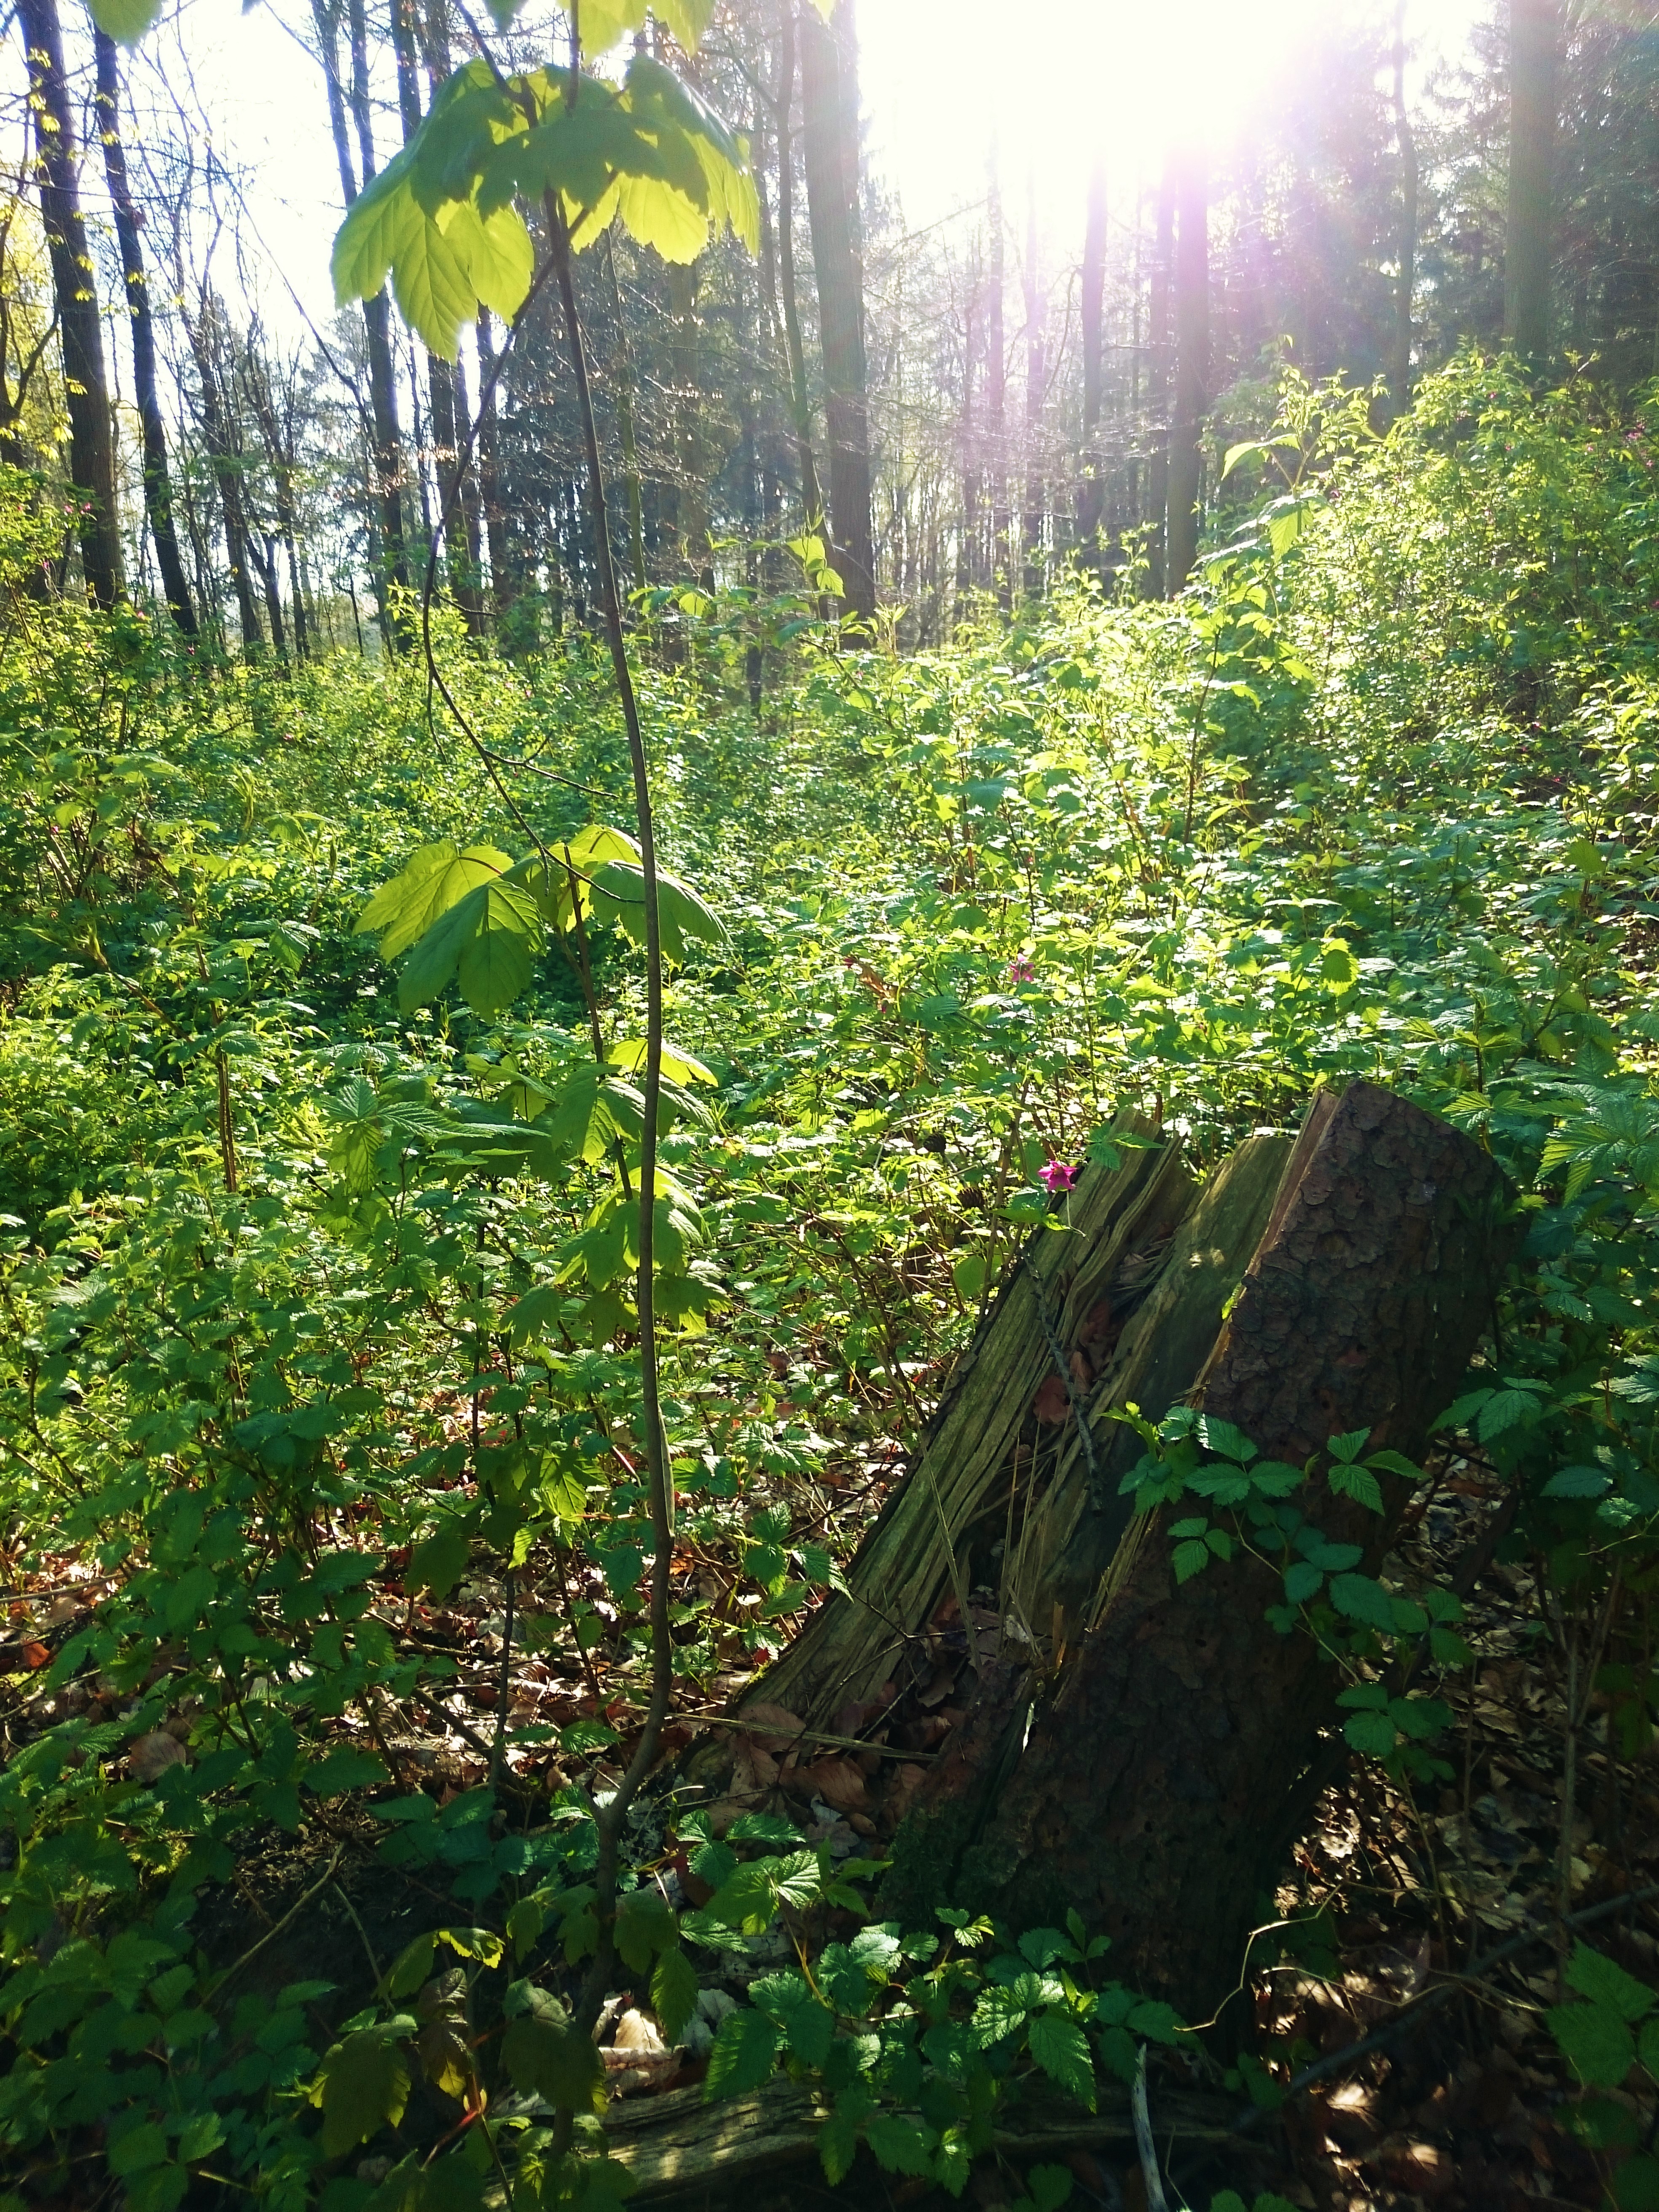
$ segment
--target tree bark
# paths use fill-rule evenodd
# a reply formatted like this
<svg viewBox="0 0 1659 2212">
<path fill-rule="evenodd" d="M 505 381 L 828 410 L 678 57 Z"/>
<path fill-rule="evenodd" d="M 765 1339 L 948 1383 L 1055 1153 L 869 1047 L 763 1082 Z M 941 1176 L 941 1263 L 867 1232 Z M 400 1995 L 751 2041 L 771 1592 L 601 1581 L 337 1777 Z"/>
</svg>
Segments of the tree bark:
<svg viewBox="0 0 1659 2212">
<path fill-rule="evenodd" d="M 1089 1170 L 1066 1203 L 1066 1236 L 1039 1231 L 963 1357 L 909 1477 L 895 1492 L 848 1574 L 850 1595 L 830 1600 L 744 1702 L 775 1748 L 787 1726 L 847 1735 L 906 1708 L 947 1658 L 959 1720 L 927 1771 L 910 1767 L 884 1909 L 928 1922 L 939 1901 L 997 1913 L 1018 1926 L 1062 1922 L 1069 1906 L 1114 1940 L 1115 1972 L 1195 2020 L 1208 2019 L 1237 1984 L 1253 1911 L 1311 1811 L 1341 1680 L 1310 1632 L 1278 1633 L 1265 1615 L 1284 1595 L 1279 1572 L 1246 1555 L 1176 1585 L 1164 1511 L 1136 1517 L 1118 1486 L 1142 1446 L 1109 1412 L 1133 1401 L 1153 1419 L 1183 1400 L 1243 1431 L 1265 1457 L 1314 1466 L 1331 1435 L 1352 1429 L 1415 1459 L 1464 1375 L 1511 1242 L 1502 1175 L 1468 1137 L 1394 1095 L 1358 1082 L 1314 1103 L 1300 1136 L 1249 1139 L 1196 1197 L 1174 1151 L 1131 1151 L 1116 1170 Z M 1357 1543 L 1373 1573 L 1399 1528 L 1407 1486 L 1384 1476 L 1385 1511 L 1374 1515 L 1313 1474 L 1294 1503 L 1331 1541 Z M 960 1624 L 957 1594 L 996 1582 L 995 1536 L 1002 1536 L 1000 1600 Z"/>
<path fill-rule="evenodd" d="M 102 29 L 94 29 L 97 106 L 105 167 L 124 270 L 133 354 L 135 396 L 142 427 L 143 497 L 167 607 L 181 635 L 194 641 L 198 629 L 174 525 L 165 434 L 157 390 L 153 317 L 139 234 L 140 216 L 131 197 L 120 125 L 120 78 L 115 42 Z"/>
<path fill-rule="evenodd" d="M 1196 559 L 1202 467 L 1201 428 L 1206 403 L 1209 363 L 1207 206 L 1207 165 L 1203 149 L 1189 146 L 1177 157 L 1176 188 L 1176 234 L 1174 276 L 1174 314 L 1176 334 L 1176 394 L 1170 445 L 1167 539 L 1168 592 L 1172 597 L 1185 586 Z"/>
<path fill-rule="evenodd" d="M 228 559 L 237 603 L 243 651 L 251 655 L 263 652 L 264 640 L 249 568 L 252 555 L 252 539 L 243 497 L 243 459 L 233 436 L 228 392 L 219 361 L 222 311 L 213 295 L 205 293 L 194 316 L 185 309 L 182 317 L 198 374 L 200 432 L 221 496 Z"/>
<path fill-rule="evenodd" d="M 779 88 L 776 100 L 779 208 L 777 230 L 780 295 L 788 365 L 790 413 L 794 432 L 803 512 L 808 526 L 822 526 L 825 517 L 812 447 L 812 417 L 799 312 L 794 252 L 793 127 L 792 118 L 796 57 L 794 0 L 781 0 Z"/>
<path fill-rule="evenodd" d="M 824 374 L 830 471 L 830 516 L 837 565 L 849 607 L 858 617 L 872 617 L 876 606 L 862 276 L 854 246 L 855 210 L 847 173 L 846 112 L 856 90 L 842 81 L 850 54 L 849 0 L 837 0 L 835 22 L 827 27 L 810 3 L 799 19 L 803 102 L 803 144 Z"/>
<path fill-rule="evenodd" d="M 77 532 L 87 589 L 95 605 L 108 610 L 124 589 L 111 404 L 106 371 L 99 304 L 79 195 L 77 139 L 69 99 L 57 0 L 19 0 L 17 14 L 27 50 L 40 210 L 53 282 L 70 427 L 70 472 L 83 505 Z"/>
<path fill-rule="evenodd" d="M 1044 484 L 1040 441 L 1046 372 L 1046 338 L 1039 264 L 1034 185 L 1029 192 L 1024 280 L 1026 341 L 1024 428 L 1025 480 L 1022 522 L 1023 586 L 1025 595 L 1033 600 L 1042 594 L 1043 582 L 1042 538 L 1044 512 Z"/>
<path fill-rule="evenodd" d="M 380 548 L 375 567 L 382 637 L 388 653 L 396 653 L 400 629 L 389 604 L 389 586 L 407 589 L 410 578 L 402 503 L 403 460 L 390 331 L 390 304 L 385 289 L 363 304 L 374 434 L 373 458 Z M 313 0 L 343 199 L 348 210 L 356 201 L 360 185 L 349 141 L 345 91 L 339 71 L 337 45 L 337 0 Z M 376 173 L 368 85 L 366 22 L 362 0 L 349 0 L 349 28 L 352 67 L 350 104 L 358 140 L 362 185 L 366 187 Z"/>
<path fill-rule="evenodd" d="M 1088 189 L 1080 301 L 1083 391 L 1081 445 L 1077 515 L 1080 557 L 1087 566 L 1098 569 L 1103 563 L 1099 538 L 1104 495 L 1103 459 L 1098 442 L 1103 389 L 1104 284 L 1107 244 L 1107 184 L 1104 155 L 1100 153 L 1092 166 Z"/>
<path fill-rule="evenodd" d="M 1146 478 L 1147 495 L 1145 517 L 1148 528 L 1148 594 L 1160 599 L 1165 595 L 1169 547 L 1168 532 L 1170 368 L 1170 316 L 1175 234 L 1175 173 L 1172 161 L 1165 161 L 1157 201 L 1157 225 L 1149 297 L 1149 356 L 1148 397 L 1152 440 Z"/>
<path fill-rule="evenodd" d="M 1396 260 L 1395 331 L 1389 374 L 1389 388 L 1396 412 L 1403 412 L 1410 404 L 1414 284 L 1419 214 L 1419 178 L 1418 152 L 1405 91 L 1407 0 L 1397 0 L 1393 58 L 1393 96 L 1401 179 L 1401 216 Z"/>
<path fill-rule="evenodd" d="M 997 149 L 993 145 L 988 193 L 987 223 L 989 237 L 987 394 L 987 428 L 992 483 L 992 563 L 994 585 L 1000 605 L 1006 611 L 1012 606 L 1011 533 L 1007 471 L 1006 327 L 1005 324 L 1006 251 Z"/>
<path fill-rule="evenodd" d="M 960 1894 L 1032 1923 L 1077 1907 L 1091 1926 L 1111 1936 L 1118 1972 L 1195 2021 L 1212 2016 L 1238 1982 L 1254 1911 L 1309 1815 L 1321 1735 L 1337 1727 L 1340 1678 L 1309 1632 L 1278 1633 L 1264 1616 L 1283 1595 L 1279 1574 L 1248 1558 L 1178 1586 L 1171 1572 L 1167 1510 L 1139 1516 L 1124 1534 L 1091 1607 L 1091 1625 L 1052 1695 L 1037 1705 L 1012 1772 L 1003 1783 L 994 1755 L 979 1762 L 974 1783 L 996 1779 L 994 1810 L 956 1870 Z M 1265 1456 L 1304 1465 L 1339 1431 L 1368 1431 L 1370 1447 L 1420 1455 L 1435 1419 L 1455 1393 L 1484 1326 L 1509 1241 L 1500 1171 L 1466 1136 L 1391 1094 L 1359 1082 L 1310 1113 L 1229 1318 L 1190 1393 L 1190 1402 L 1241 1429 Z M 1364 1571 L 1374 1573 L 1401 1522 L 1407 1486 L 1386 1475 L 1383 1514 L 1333 1492 L 1319 1474 L 1296 1501 L 1331 1541 L 1362 1547 Z M 929 1778 L 937 1803 L 951 1789 L 942 1763 Z"/>
<path fill-rule="evenodd" d="M 1526 360 L 1540 362 L 1549 349 L 1551 304 L 1551 241 L 1555 137 L 1558 125 L 1557 78 L 1560 21 L 1559 0 L 1510 0 L 1510 132 L 1504 330 L 1506 342 Z"/>
<path fill-rule="evenodd" d="M 480 308 L 476 324 L 481 394 L 477 426 L 478 475 L 490 569 L 491 591 L 498 628 L 504 621 L 518 596 L 515 565 L 512 556 L 500 461 L 496 385 L 493 380 L 495 360 L 493 319 L 488 309 Z"/>
</svg>

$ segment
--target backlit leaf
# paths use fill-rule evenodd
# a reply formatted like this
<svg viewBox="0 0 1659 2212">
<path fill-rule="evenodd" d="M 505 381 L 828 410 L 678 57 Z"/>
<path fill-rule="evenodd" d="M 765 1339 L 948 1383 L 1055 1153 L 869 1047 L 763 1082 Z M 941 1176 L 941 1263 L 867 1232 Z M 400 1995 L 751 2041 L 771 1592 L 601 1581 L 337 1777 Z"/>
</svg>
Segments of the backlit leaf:
<svg viewBox="0 0 1659 2212">
<path fill-rule="evenodd" d="M 325 2156 L 337 2159 L 376 2133 L 382 2125 L 400 2121 L 410 2088 L 410 2074 L 401 2046 L 383 2027 L 359 2030 L 332 2048 L 324 2060 L 311 2100 L 323 2111 L 322 2145 Z"/>
<path fill-rule="evenodd" d="M 770 2020 L 753 2007 L 741 2005 L 724 2016 L 710 2051 L 703 2098 L 708 2103 L 761 2087 L 775 2071 L 778 2046 L 778 2032 Z"/>
</svg>

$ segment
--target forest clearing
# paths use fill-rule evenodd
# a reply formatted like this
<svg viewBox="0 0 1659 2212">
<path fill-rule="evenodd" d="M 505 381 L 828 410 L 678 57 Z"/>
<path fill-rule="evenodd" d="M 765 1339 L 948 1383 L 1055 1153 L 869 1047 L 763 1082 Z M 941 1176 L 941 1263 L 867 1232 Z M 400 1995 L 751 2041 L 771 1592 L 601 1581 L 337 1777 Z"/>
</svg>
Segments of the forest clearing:
<svg viewBox="0 0 1659 2212">
<path fill-rule="evenodd" d="M 858 68 L 878 0 L 585 1 L 579 13 L 324 1 L 283 25 L 338 174 L 331 322 L 260 306 L 260 176 L 218 149 L 190 9 L 22 0 L 0 236 L 0 2212 L 437 2212 L 641 2205 L 1248 2212 L 1659 2205 L 1659 150 L 1652 40 L 1620 7 L 1510 0 L 1427 60 L 1403 4 L 1326 26 L 1295 99 L 1202 106 L 1141 173 L 1100 152 L 1070 235 L 1031 183 L 1017 221 L 975 144 L 962 207 L 915 232 L 870 150 Z"/>
</svg>

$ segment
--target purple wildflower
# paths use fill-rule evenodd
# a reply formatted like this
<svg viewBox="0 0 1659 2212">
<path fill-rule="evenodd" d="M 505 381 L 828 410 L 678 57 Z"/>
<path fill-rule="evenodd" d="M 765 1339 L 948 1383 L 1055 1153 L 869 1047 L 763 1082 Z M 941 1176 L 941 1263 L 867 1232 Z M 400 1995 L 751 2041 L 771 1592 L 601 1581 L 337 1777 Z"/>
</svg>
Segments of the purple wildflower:
<svg viewBox="0 0 1659 2212">
<path fill-rule="evenodd" d="M 1039 1179 L 1052 1194 L 1070 1191 L 1074 1186 L 1080 1172 L 1080 1168 L 1051 1158 L 1039 1173 Z"/>
</svg>

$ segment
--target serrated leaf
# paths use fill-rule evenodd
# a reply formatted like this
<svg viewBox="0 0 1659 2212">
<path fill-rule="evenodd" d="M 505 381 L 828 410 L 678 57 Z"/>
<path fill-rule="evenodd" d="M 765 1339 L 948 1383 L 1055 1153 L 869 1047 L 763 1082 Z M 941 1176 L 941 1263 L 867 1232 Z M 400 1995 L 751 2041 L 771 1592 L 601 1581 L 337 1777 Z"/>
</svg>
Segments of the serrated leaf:
<svg viewBox="0 0 1659 2212">
<path fill-rule="evenodd" d="M 919 2177 L 931 2174 L 931 2154 L 938 2138 L 937 2132 L 921 2122 L 885 2113 L 872 2118 L 865 2128 L 865 2142 L 884 2170 Z"/>
<path fill-rule="evenodd" d="M 1329 1487 L 1333 1492 L 1351 1498 L 1368 1510 L 1379 1514 L 1383 1510 L 1383 1498 L 1377 1479 L 1367 1468 L 1353 1464 L 1338 1464 L 1331 1468 L 1328 1479 Z"/>
<path fill-rule="evenodd" d="M 1066 2166 L 1046 2164 L 1031 2166 L 1026 2176 L 1026 2191 L 1036 2212 L 1055 2212 L 1071 2198 L 1074 2177 Z"/>
<path fill-rule="evenodd" d="M 678 878 L 659 871 L 658 878 L 659 925 L 663 957 L 677 964 L 684 963 L 692 938 L 717 947 L 726 942 L 723 924 L 700 896 Z M 638 946 L 645 944 L 645 881 L 642 869 L 632 860 L 615 859 L 605 861 L 593 873 L 591 893 L 594 912 L 601 919 L 613 920 Z"/>
<path fill-rule="evenodd" d="M 541 919 L 533 896 L 524 888 L 498 879 L 483 883 L 447 909 L 418 939 L 399 977 L 399 1006 L 406 1013 L 431 1002 L 455 976 L 473 1010 L 488 1018 L 503 1010 L 530 981 L 533 973 L 532 954 L 541 940 Z"/>
<path fill-rule="evenodd" d="M 489 846 L 476 845 L 459 851 L 450 840 L 418 848 L 398 873 L 369 898 L 354 925 L 358 933 L 380 934 L 381 957 L 390 962 L 414 944 L 437 919 L 480 884 L 502 876 L 511 866 L 509 856 Z"/>
<path fill-rule="evenodd" d="M 1492 1393 L 1481 1406 L 1476 1421 L 1476 1432 L 1481 1442 L 1487 1442 L 1518 1425 L 1533 1424 L 1540 1419 L 1544 1409 L 1540 1397 L 1531 1392 L 1511 1387 Z"/>
<path fill-rule="evenodd" d="M 1257 1457 L 1257 1449 L 1235 1424 L 1207 1414 L 1201 1414 L 1197 1424 L 1199 1436 L 1208 1449 L 1238 1464 L 1248 1464 Z"/>
<path fill-rule="evenodd" d="M 1087 2039 L 1079 2022 L 1063 2011 L 1054 2009 L 1041 2013 L 1031 2020 L 1027 2038 L 1031 2057 L 1050 2078 L 1092 2112 L 1097 2102 L 1095 2078 Z"/>
<path fill-rule="evenodd" d="M 1640 2019 L 1652 2008 L 1659 1993 L 1581 1941 L 1576 1943 L 1564 1976 L 1568 1985 L 1586 1997 L 1611 2007 L 1622 2019 L 1631 2022 Z"/>
<path fill-rule="evenodd" d="M 665 2040 L 671 2045 L 676 2043 L 696 2009 L 699 1987 L 696 1972 L 678 1942 L 672 1948 L 664 1950 L 653 1971 L 651 1982 L 651 2002 Z"/>
<path fill-rule="evenodd" d="M 1306 1602 L 1316 1595 L 1323 1584 L 1324 1576 L 1321 1569 L 1306 1561 L 1297 1561 L 1285 1570 L 1284 1581 L 1286 1597 L 1291 1604 L 1299 1605 Z"/>
<path fill-rule="evenodd" d="M 396 2125 L 401 2119 L 410 2088 L 410 2073 L 401 2046 L 382 2028 L 358 2030 L 332 2048 L 325 2057 L 310 2098 L 324 2112 L 321 2141 L 325 2157 L 338 2159 L 386 2124 Z"/>
<path fill-rule="evenodd" d="M 1622 2081 L 1636 2058 L 1636 2042 L 1630 2026 L 1613 2007 L 1588 2002 L 1553 2007 L 1545 2013 L 1546 2024 L 1580 2079 L 1589 2086 L 1615 2087 Z"/>
<path fill-rule="evenodd" d="M 1329 1583 L 1330 1598 L 1340 1612 L 1366 1625 L 1393 1633 L 1395 1626 L 1392 1600 L 1388 1591 L 1375 1579 L 1350 1572 L 1334 1574 Z"/>
<path fill-rule="evenodd" d="M 579 2112 L 604 2111 L 606 2097 L 603 2062 L 591 2038 L 580 2033 L 568 2021 L 537 2014 L 522 2014 L 509 2022 L 502 2038 L 501 2061 L 521 2094 L 539 2094 L 553 2106 Z"/>
<path fill-rule="evenodd" d="M 464 1522 L 451 1518 L 415 1545 L 404 1578 L 404 1589 L 413 1595 L 424 1591 L 439 1603 L 448 1595 L 465 1571 L 470 1557 L 471 1533 Z"/>
<path fill-rule="evenodd" d="M 634 1972 L 642 1975 L 648 1971 L 653 1958 L 678 1942 L 678 1924 L 672 1909 L 655 1888 L 641 1888 L 623 1898 L 618 1905 L 615 1924 L 615 1940 L 619 1954 Z"/>
<path fill-rule="evenodd" d="M 1351 1747 L 1366 1756 L 1382 1759 L 1389 1757 L 1395 1748 L 1396 1735 L 1395 1723 L 1387 1711 L 1359 1711 L 1350 1714 L 1344 1724 L 1344 1736 Z"/>
<path fill-rule="evenodd" d="M 1180 2015 L 1170 2003 L 1158 2000 L 1138 2001 L 1129 2014 L 1126 2024 L 1133 2033 L 1145 2039 L 1171 2045 L 1180 2042 L 1185 2032 Z"/>
<path fill-rule="evenodd" d="M 709 2054 L 708 2069 L 704 2086 L 704 2102 L 709 2102 L 761 2087 L 773 2075 L 778 2050 L 778 2033 L 771 2021 L 753 2007 L 740 2006 L 724 2016 Z"/>
<path fill-rule="evenodd" d="M 832 2186 L 838 2185 L 850 2170 L 859 2148 L 857 2127 L 851 2117 L 836 2110 L 821 2125 L 817 2138 L 821 2161 L 827 2179 Z"/>
<path fill-rule="evenodd" d="M 1605 1470 L 1591 1465 L 1573 1465 L 1560 1469 L 1545 1483 L 1542 1492 L 1545 1497 L 1572 1498 L 1600 1498 L 1611 1486 L 1612 1478 Z"/>
<path fill-rule="evenodd" d="M 1173 1566 L 1177 1583 L 1184 1583 L 1208 1565 L 1212 1555 L 1206 1543 L 1200 1540 L 1189 1540 L 1176 1546 L 1173 1554 Z"/>
</svg>

